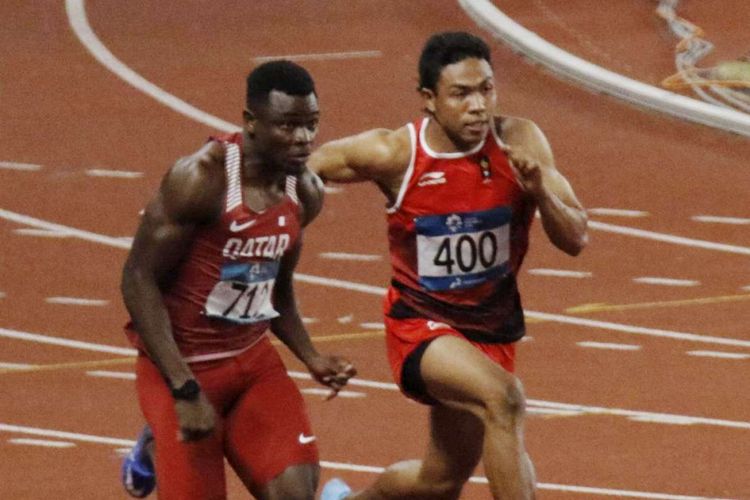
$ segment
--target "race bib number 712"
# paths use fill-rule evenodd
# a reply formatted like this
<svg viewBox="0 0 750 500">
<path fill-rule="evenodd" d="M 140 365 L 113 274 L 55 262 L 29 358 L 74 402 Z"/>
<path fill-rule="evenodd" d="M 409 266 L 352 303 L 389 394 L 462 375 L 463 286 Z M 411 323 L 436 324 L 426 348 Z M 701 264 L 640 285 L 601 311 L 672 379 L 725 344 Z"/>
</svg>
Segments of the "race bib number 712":
<svg viewBox="0 0 750 500">
<path fill-rule="evenodd" d="M 220 280 L 215 286 L 207 298 L 204 311 L 207 316 L 226 320 L 237 323 L 253 323 L 267 320 L 277 317 L 278 313 L 274 308 L 271 301 L 275 280 L 279 266 L 278 261 L 261 261 L 248 263 L 226 263 L 222 266 Z"/>
<path fill-rule="evenodd" d="M 499 207 L 491 210 L 419 217 L 414 220 L 417 236 L 417 251 L 418 269 L 420 284 L 428 291 L 440 291 L 469 288 L 507 273 L 510 253 L 509 236 L 512 211 L 507 207 Z"/>
</svg>

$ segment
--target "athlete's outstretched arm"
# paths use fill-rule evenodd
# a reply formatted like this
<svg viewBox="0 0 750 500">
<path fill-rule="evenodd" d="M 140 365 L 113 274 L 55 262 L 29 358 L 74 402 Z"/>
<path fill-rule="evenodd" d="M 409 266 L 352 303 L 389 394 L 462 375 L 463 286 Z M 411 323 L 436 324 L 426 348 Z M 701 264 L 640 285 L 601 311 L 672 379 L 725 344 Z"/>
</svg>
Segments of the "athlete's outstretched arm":
<svg viewBox="0 0 750 500">
<path fill-rule="evenodd" d="M 397 130 L 375 129 L 326 143 L 314 151 L 307 165 L 325 181 L 344 183 L 373 181 L 381 185 L 387 185 L 395 181 L 400 181 L 411 154 L 409 133 L 405 126 Z"/>
<path fill-rule="evenodd" d="M 208 144 L 195 155 L 179 160 L 165 176 L 156 195 L 146 208 L 122 273 L 121 290 L 124 302 L 150 359 L 155 363 L 164 378 L 174 387 L 181 387 L 186 381 L 194 378 L 190 369 L 183 359 L 173 338 L 171 324 L 162 294 L 162 290 L 188 249 L 198 225 L 220 215 L 224 176 L 210 175 L 212 152 Z M 206 434 L 213 426 L 213 411 L 202 394 L 197 403 L 181 401 L 176 407 L 184 439 L 194 439 Z"/>
<path fill-rule="evenodd" d="M 507 147 L 507 151 L 518 181 L 522 188 L 533 197 L 538 205 L 545 233 L 554 245 L 570 255 L 578 255 L 588 242 L 587 227 L 588 217 L 567 179 L 557 170 L 549 143 L 539 127 L 529 120 L 514 118 L 507 118 L 502 121 L 501 136 Z"/>
<path fill-rule="evenodd" d="M 299 313 L 293 286 L 293 273 L 299 259 L 301 251 L 302 232 L 296 244 L 282 259 L 273 292 L 273 301 L 274 307 L 280 314 L 271 321 L 271 330 L 292 352 L 298 359 L 304 363 L 314 378 L 319 382 L 331 388 L 333 397 L 345 385 L 349 379 L 357 373 L 351 361 L 335 356 L 320 355 L 313 345 Z"/>
</svg>

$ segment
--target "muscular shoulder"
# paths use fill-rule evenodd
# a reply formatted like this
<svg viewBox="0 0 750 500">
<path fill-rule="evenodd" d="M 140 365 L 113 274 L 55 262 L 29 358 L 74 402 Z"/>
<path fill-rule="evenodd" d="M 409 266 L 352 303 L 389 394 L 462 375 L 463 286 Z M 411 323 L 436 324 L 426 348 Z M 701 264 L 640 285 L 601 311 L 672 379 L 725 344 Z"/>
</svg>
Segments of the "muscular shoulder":
<svg viewBox="0 0 750 500">
<path fill-rule="evenodd" d="M 169 217 L 177 222 L 188 223 L 206 223 L 215 220 L 220 213 L 226 181 L 224 171 L 224 147 L 219 143 L 211 141 L 191 155 L 178 159 L 165 176 L 160 187 L 160 193 L 165 210 Z"/>
<path fill-rule="evenodd" d="M 376 129 L 363 133 L 362 141 L 369 141 L 372 166 L 384 171 L 394 171 L 405 170 L 409 163 L 411 152 L 411 135 L 407 126 L 395 130 L 387 129 Z"/>
<path fill-rule="evenodd" d="M 510 116 L 497 116 L 495 119 L 496 126 L 500 137 L 505 144 L 514 149 L 522 149 L 528 154 L 537 158 L 537 160 L 545 164 L 552 164 L 552 152 L 548 140 L 539 126 L 533 121 L 526 118 Z"/>
</svg>

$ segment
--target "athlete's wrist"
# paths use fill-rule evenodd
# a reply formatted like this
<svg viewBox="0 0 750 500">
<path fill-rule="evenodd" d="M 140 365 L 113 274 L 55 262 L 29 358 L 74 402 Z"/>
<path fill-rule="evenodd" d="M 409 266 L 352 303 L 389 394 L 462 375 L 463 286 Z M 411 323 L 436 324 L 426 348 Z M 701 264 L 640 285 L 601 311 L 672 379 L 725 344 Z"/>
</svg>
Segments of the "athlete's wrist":
<svg viewBox="0 0 750 500">
<path fill-rule="evenodd" d="M 178 401 L 195 401 L 200 397 L 201 389 L 199 383 L 194 379 L 189 379 L 180 385 L 176 386 L 170 382 L 169 385 L 172 397 Z"/>
</svg>

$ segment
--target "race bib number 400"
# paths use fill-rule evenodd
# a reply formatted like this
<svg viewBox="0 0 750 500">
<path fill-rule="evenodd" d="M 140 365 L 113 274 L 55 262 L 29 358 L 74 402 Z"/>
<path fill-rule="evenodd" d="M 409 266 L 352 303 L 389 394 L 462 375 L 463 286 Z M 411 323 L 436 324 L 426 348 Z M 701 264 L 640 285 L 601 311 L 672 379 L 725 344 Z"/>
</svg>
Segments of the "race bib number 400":
<svg viewBox="0 0 750 500">
<path fill-rule="evenodd" d="M 274 285 L 279 266 L 278 261 L 262 261 L 247 263 L 226 263 L 222 266 L 220 280 L 215 286 L 207 298 L 204 310 L 207 316 L 226 320 L 237 323 L 254 323 L 271 319 L 276 317 L 280 314 L 274 309 L 271 300 Z"/>
<path fill-rule="evenodd" d="M 443 291 L 474 287 L 490 279 L 507 274 L 510 251 L 509 238 L 510 222 L 512 213 L 509 207 L 500 207 L 491 210 L 426 216 L 416 218 L 418 274 L 421 286 L 430 291 Z"/>
</svg>

